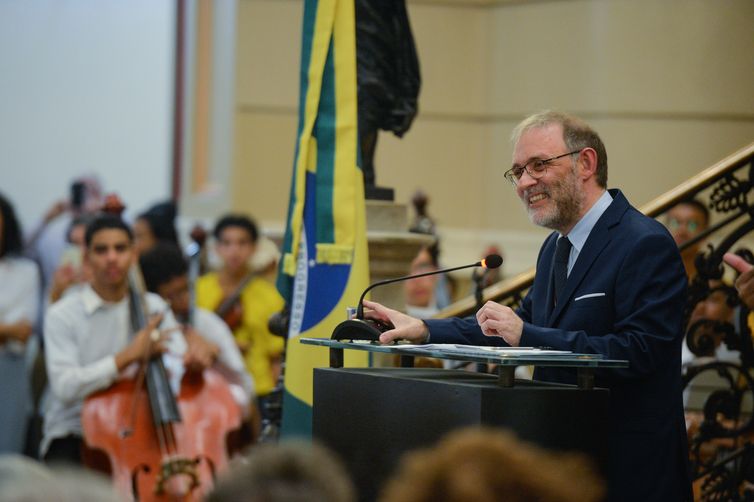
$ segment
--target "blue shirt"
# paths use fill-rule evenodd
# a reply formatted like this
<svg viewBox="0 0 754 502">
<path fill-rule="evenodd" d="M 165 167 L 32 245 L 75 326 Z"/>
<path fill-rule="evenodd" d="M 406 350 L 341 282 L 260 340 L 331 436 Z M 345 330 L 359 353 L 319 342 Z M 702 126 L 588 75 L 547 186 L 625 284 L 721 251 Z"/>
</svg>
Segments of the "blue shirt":
<svg viewBox="0 0 754 502">
<path fill-rule="evenodd" d="M 611 204 L 613 199 L 606 189 L 603 194 L 577 223 L 567 236 L 572 245 L 569 256 L 567 272 L 570 273 L 591 231 L 601 216 Z"/>
</svg>

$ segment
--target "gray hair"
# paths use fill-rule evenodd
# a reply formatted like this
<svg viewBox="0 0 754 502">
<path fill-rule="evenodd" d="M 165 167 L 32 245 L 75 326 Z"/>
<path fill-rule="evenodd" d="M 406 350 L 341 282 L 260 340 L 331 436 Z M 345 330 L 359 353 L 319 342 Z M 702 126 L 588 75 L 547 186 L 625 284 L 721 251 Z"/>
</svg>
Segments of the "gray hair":
<svg viewBox="0 0 754 502">
<path fill-rule="evenodd" d="M 595 150 L 597 154 L 596 180 L 599 186 L 606 188 L 608 170 L 607 155 L 604 144 L 596 131 L 580 118 L 558 111 L 547 110 L 531 115 L 526 118 L 515 127 L 511 135 L 511 142 L 516 145 L 523 133 L 529 130 L 541 128 L 553 124 L 561 125 L 563 132 L 563 139 L 566 146 L 570 151 L 579 150 L 589 147 Z"/>
</svg>

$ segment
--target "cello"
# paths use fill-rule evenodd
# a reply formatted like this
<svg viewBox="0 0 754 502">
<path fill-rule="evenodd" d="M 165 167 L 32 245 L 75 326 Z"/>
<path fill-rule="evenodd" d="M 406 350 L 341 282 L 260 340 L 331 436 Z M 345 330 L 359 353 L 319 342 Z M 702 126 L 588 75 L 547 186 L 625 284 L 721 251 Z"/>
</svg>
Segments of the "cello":
<svg viewBox="0 0 754 502">
<path fill-rule="evenodd" d="M 212 369 L 186 374 L 182 378 L 179 392 L 174 395 L 162 357 L 146 353 L 143 358 L 136 378 L 122 377 L 107 389 L 94 393 L 85 400 L 81 416 L 85 447 L 83 454 L 84 464 L 95 469 L 110 472 L 117 490 L 135 500 L 155 501 L 172 500 L 198 500 L 211 489 L 217 471 L 223 470 L 228 462 L 226 436 L 241 425 L 241 413 L 230 392 L 228 384 L 220 374 Z M 129 275 L 129 296 L 131 323 L 135 333 L 147 324 L 147 308 L 138 270 L 134 267 Z"/>
</svg>

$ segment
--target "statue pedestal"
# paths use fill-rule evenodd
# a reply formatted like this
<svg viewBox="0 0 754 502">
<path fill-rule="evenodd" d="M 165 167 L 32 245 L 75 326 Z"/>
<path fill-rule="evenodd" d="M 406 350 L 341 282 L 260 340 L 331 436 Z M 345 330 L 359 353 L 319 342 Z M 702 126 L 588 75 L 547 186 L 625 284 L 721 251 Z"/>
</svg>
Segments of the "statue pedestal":
<svg viewBox="0 0 754 502">
<path fill-rule="evenodd" d="M 368 186 L 368 184 L 365 188 L 365 196 L 368 203 L 371 200 L 375 200 L 389 202 L 394 202 L 394 189 L 386 187 Z"/>
<path fill-rule="evenodd" d="M 409 274 L 411 262 L 423 246 L 429 245 L 435 240 L 432 236 L 408 232 L 408 213 L 406 205 L 383 201 L 367 200 L 366 205 L 367 233 L 369 253 L 370 279 L 372 283 L 382 280 L 395 278 Z M 399 310 L 405 310 L 405 301 L 403 291 L 404 283 L 399 283 L 376 287 L 370 294 L 372 299 L 389 307 Z"/>
</svg>

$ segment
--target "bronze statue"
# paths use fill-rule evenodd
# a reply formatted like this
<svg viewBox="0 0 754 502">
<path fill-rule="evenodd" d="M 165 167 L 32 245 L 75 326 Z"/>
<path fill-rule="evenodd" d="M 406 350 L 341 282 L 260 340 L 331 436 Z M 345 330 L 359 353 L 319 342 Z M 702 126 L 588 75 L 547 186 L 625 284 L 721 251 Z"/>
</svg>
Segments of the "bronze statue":
<svg viewBox="0 0 754 502">
<path fill-rule="evenodd" d="M 400 138 L 409 128 L 417 112 L 417 101 L 421 82 L 418 60 L 404 0 L 356 0 L 356 29 L 359 133 L 366 197 L 370 199 L 393 200 L 393 189 L 375 186 L 374 154 L 379 129 L 391 131 Z"/>
</svg>

